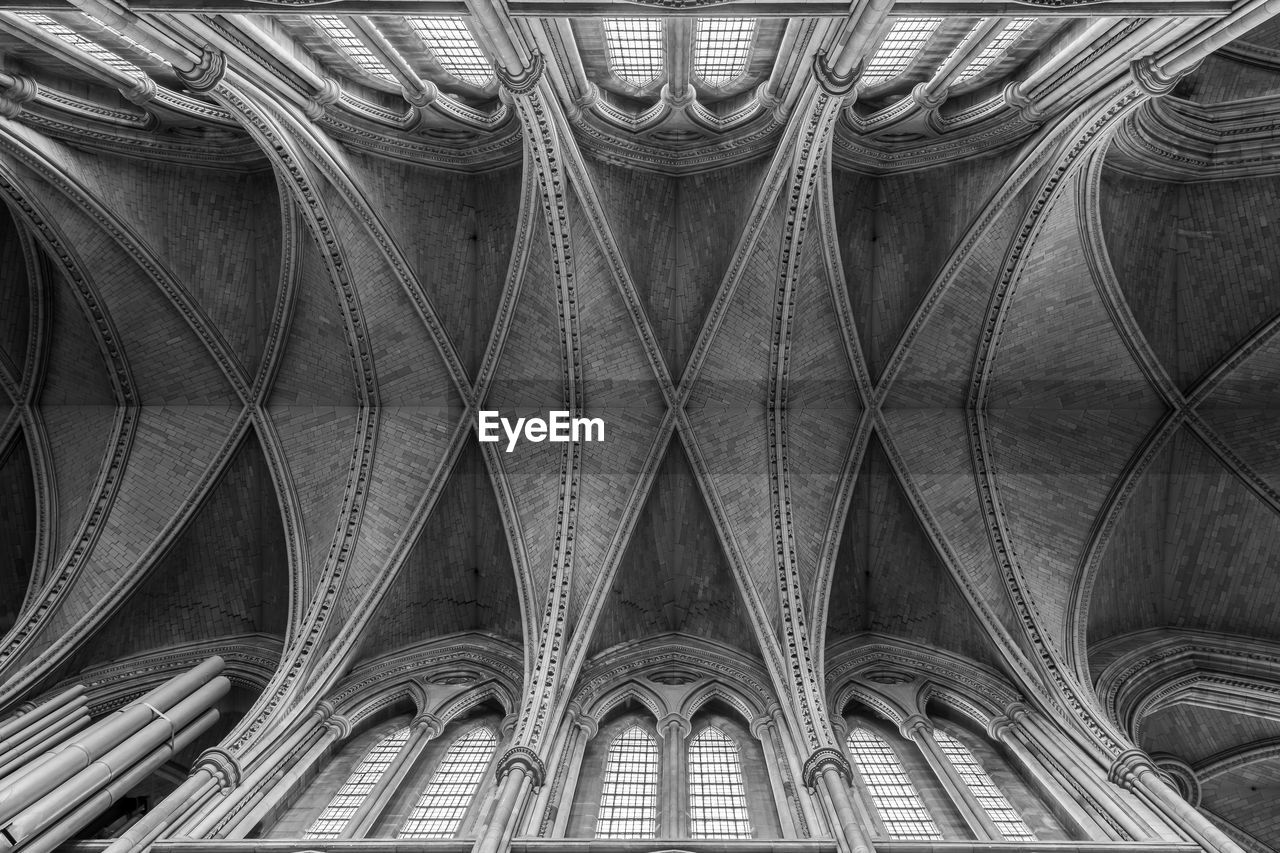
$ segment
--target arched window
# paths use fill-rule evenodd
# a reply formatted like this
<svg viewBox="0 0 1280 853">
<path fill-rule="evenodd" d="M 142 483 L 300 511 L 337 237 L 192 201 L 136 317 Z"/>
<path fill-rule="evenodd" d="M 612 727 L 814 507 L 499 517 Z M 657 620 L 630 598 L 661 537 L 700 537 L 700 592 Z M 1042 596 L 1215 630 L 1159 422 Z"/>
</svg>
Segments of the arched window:
<svg viewBox="0 0 1280 853">
<path fill-rule="evenodd" d="M 635 86 L 644 87 L 654 82 L 662 75 L 664 68 L 663 24 L 660 18 L 620 18 L 602 20 L 610 68 L 617 77 Z"/>
<path fill-rule="evenodd" d="M 473 799 L 483 773 L 493 755 L 497 742 L 496 734 L 489 727 L 483 726 L 474 729 L 452 743 L 423 793 L 399 832 L 399 838 L 451 838 L 456 833 Z"/>
<path fill-rule="evenodd" d="M 658 781 L 657 748 L 653 738 L 641 728 L 633 725 L 614 738 L 609 747 L 595 833 L 598 838 L 652 838 L 656 836 L 657 792 Z"/>
<path fill-rule="evenodd" d="M 941 840 L 941 835 L 889 744 L 869 730 L 860 727 L 852 730 L 847 739 L 848 748 L 867 786 L 868 790 L 890 838 L 896 840 Z"/>
<path fill-rule="evenodd" d="M 741 763 L 736 742 L 715 726 L 708 726 L 690 741 L 688 748 L 688 764 L 690 811 L 690 835 L 694 838 L 751 838 L 753 834 L 747 806 Z"/>
<path fill-rule="evenodd" d="M 694 72 L 705 82 L 711 85 L 721 86 L 734 80 L 745 72 L 755 29 L 755 20 L 751 18 L 709 18 L 698 20 L 695 37 L 694 62 Z"/>
<path fill-rule="evenodd" d="M 942 751 L 1006 840 L 1017 841 L 1035 841 L 1036 837 L 1028 827 L 968 748 L 956 738 L 941 729 L 935 729 L 933 735 Z"/>
<path fill-rule="evenodd" d="M 863 85 L 870 86 L 884 83 L 901 75 L 918 55 L 942 20 L 941 18 L 898 18 L 867 64 L 862 75 Z"/>
<path fill-rule="evenodd" d="M 396 730 L 385 736 L 371 748 L 305 834 L 306 838 L 334 838 L 338 837 L 408 740 L 409 729 L 405 727 Z"/>
<path fill-rule="evenodd" d="M 406 18 L 417 34 L 432 51 L 437 60 L 445 71 L 463 81 L 479 87 L 485 86 L 494 78 L 492 67 L 461 18 L 453 17 L 422 17 L 410 16 Z"/>
</svg>

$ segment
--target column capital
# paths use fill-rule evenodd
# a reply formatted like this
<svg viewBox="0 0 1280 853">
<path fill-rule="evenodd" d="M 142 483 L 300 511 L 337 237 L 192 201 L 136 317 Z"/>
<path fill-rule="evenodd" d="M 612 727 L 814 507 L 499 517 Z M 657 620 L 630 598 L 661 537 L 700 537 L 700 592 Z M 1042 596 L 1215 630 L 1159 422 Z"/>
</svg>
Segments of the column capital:
<svg viewBox="0 0 1280 853">
<path fill-rule="evenodd" d="M 438 737 L 443 730 L 445 724 L 436 715 L 429 713 L 423 713 L 414 718 L 410 724 L 410 730 L 414 733 L 425 731 L 430 738 Z"/>
<path fill-rule="evenodd" d="M 1130 73 L 1135 82 L 1144 92 L 1155 97 L 1160 97 L 1171 92 L 1186 74 L 1198 67 L 1199 63 L 1186 71 L 1174 74 L 1168 74 L 1157 62 L 1154 56 L 1145 56 L 1131 61 L 1129 67 Z"/>
<path fill-rule="evenodd" d="M 226 59 L 225 54 L 206 43 L 202 48 L 200 58 L 187 70 L 175 69 L 176 73 L 189 90 L 202 93 L 210 91 L 223 79 L 226 71 Z"/>
<path fill-rule="evenodd" d="M 321 724 L 334 735 L 335 739 L 340 740 L 344 740 L 350 735 L 352 727 L 350 721 L 346 716 L 338 714 L 329 714 L 322 719 Z"/>
<path fill-rule="evenodd" d="M 691 732 L 691 723 L 684 715 L 672 711 L 657 722 L 657 729 L 664 739 L 675 737 L 682 739 Z"/>
<path fill-rule="evenodd" d="M 530 777 L 533 789 L 537 790 L 541 787 L 545 778 L 545 766 L 542 760 L 534 750 L 526 746 L 518 745 L 511 748 L 499 759 L 496 769 L 496 775 L 499 781 L 508 775 L 513 768 L 520 767 L 525 774 Z"/>
<path fill-rule="evenodd" d="M 932 724 L 927 718 L 920 714 L 912 714 L 903 720 L 899 726 L 899 731 L 905 738 L 914 740 L 917 733 L 922 733 L 931 736 L 933 728 Z"/>
<path fill-rule="evenodd" d="M 827 50 L 819 49 L 815 54 L 813 60 L 813 67 L 814 75 L 823 91 L 834 97 L 843 97 L 852 93 L 860 76 L 861 62 L 844 75 L 837 73 L 827 61 Z"/>
<path fill-rule="evenodd" d="M 241 781 L 242 773 L 237 759 L 227 751 L 219 748 L 210 748 L 201 753 L 192 770 L 205 769 L 212 775 L 221 790 L 228 792 L 235 789 Z"/>
<path fill-rule="evenodd" d="M 522 68 L 519 73 L 513 74 L 507 71 L 499 64 L 495 64 L 494 68 L 498 79 L 503 88 L 516 95 L 524 95 L 532 92 L 543 75 L 545 68 L 545 60 L 541 53 L 535 50 L 531 54 L 530 63 Z"/>
<path fill-rule="evenodd" d="M 802 775 L 805 786 L 812 789 L 817 788 L 817 778 L 829 767 L 834 767 L 850 786 L 853 780 L 852 771 L 848 759 L 842 751 L 833 747 L 821 747 L 813 752 L 806 760 L 802 769 Z"/>
<path fill-rule="evenodd" d="M 1157 772 L 1155 765 L 1150 756 L 1140 749 L 1130 749 L 1120 754 L 1112 763 L 1108 772 L 1108 780 L 1128 790 L 1134 790 L 1138 777 L 1146 771 Z"/>
<path fill-rule="evenodd" d="M 763 741 L 765 737 L 772 729 L 776 728 L 776 723 L 772 716 L 765 714 L 754 719 L 750 725 L 749 730 L 754 737 Z"/>
</svg>

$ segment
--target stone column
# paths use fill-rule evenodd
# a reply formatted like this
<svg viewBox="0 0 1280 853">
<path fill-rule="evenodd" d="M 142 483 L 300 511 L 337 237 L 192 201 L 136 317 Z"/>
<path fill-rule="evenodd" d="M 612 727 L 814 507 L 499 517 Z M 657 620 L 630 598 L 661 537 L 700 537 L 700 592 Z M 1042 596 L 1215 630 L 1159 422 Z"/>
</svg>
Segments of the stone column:
<svg viewBox="0 0 1280 853">
<path fill-rule="evenodd" d="M 956 805 L 965 821 L 978 840 L 1004 840 L 1002 835 L 984 808 L 977 800 L 969 786 L 959 775 L 954 766 L 938 745 L 933 736 L 931 723 L 922 715 L 916 714 L 903 721 L 899 729 L 905 737 L 913 741 L 921 751 L 930 767 Z"/>
<path fill-rule="evenodd" d="M 842 850 L 852 853 L 874 853 L 874 848 L 867 833 L 859 820 L 850 795 L 852 772 L 847 759 L 841 751 L 831 747 L 824 747 L 817 750 L 806 760 L 803 773 L 806 786 L 817 790 L 820 784 L 828 797 L 834 812 L 834 822 L 838 829 L 836 834 Z"/>
<path fill-rule="evenodd" d="M 760 741 L 764 757 L 770 785 L 784 838 L 797 838 L 799 834 L 796 829 L 791 807 L 787 797 L 785 781 L 775 747 L 776 741 L 777 726 L 772 716 L 764 715 L 752 722 L 750 729 L 752 735 Z"/>
<path fill-rule="evenodd" d="M 683 838 L 689 836 L 689 795 L 686 740 L 691 730 L 691 724 L 688 719 L 678 713 L 671 713 L 658 722 L 658 731 L 662 740 L 662 753 L 658 824 L 658 837 L 669 838 Z"/>
<path fill-rule="evenodd" d="M 496 770 L 498 778 L 498 789 L 496 803 L 488 821 L 474 848 L 475 853 L 496 853 L 505 848 L 529 791 L 541 788 L 545 775 L 545 767 L 540 757 L 528 746 L 515 746 L 508 750 L 499 761 Z"/>
<path fill-rule="evenodd" d="M 1025 728 L 1034 740 L 1070 777 L 1076 783 L 1089 792 L 1117 825 L 1135 841 L 1156 840 L 1150 827 L 1144 824 L 1130 806 L 1113 789 L 1109 789 L 1076 754 L 1074 748 L 1059 741 L 1059 734 L 1041 723 L 1024 704 L 1015 703 L 1005 712 L 1017 724 Z"/>
<path fill-rule="evenodd" d="M 1110 780 L 1143 797 L 1160 812 L 1190 835 L 1195 841 L 1208 850 L 1215 850 L 1221 853 L 1243 853 L 1243 849 L 1182 798 L 1166 783 L 1148 755 L 1141 750 L 1133 749 L 1122 753 L 1113 764 L 1109 773 Z"/>
<path fill-rule="evenodd" d="M 1034 781 L 1038 789 L 1062 810 L 1063 814 L 1074 829 L 1087 839 L 1096 841 L 1118 840 L 1078 803 L 1075 795 L 1060 783 L 1052 771 L 1035 756 L 1034 752 L 1024 740 L 1016 724 L 1008 716 L 1000 716 L 989 723 L 989 735 L 1005 747 L 1021 770 Z"/>
<path fill-rule="evenodd" d="M 439 736 L 445 726 L 434 714 L 424 714 L 414 719 L 410 724 L 410 735 L 405 745 L 387 768 L 348 822 L 345 828 L 339 835 L 339 839 L 364 838 L 385 809 L 408 773 L 416 763 L 429 742 Z"/>
<path fill-rule="evenodd" d="M 552 837 L 561 837 L 565 835 L 581 772 L 582 763 L 587 745 L 595 736 L 599 727 L 595 720 L 571 708 L 569 716 L 571 720 L 567 745 L 564 750 L 562 759 L 568 762 L 563 786 L 559 794 L 558 801 L 552 804 L 556 810 L 554 823 L 551 832 Z"/>
</svg>

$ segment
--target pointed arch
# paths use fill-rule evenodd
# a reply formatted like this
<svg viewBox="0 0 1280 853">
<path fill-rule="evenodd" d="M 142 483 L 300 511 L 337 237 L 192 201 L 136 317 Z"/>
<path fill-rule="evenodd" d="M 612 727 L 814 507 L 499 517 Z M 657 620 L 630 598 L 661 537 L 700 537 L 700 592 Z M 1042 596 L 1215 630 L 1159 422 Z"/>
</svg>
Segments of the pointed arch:
<svg viewBox="0 0 1280 853">
<path fill-rule="evenodd" d="M 450 746 L 418 801 L 398 833 L 398 838 L 450 838 L 455 835 L 471 804 L 485 769 L 492 759 L 498 740 L 496 733 L 487 726 L 479 726 L 456 739 Z"/>
<path fill-rule="evenodd" d="M 337 838 L 406 744 L 409 736 L 409 728 L 405 726 L 392 731 L 372 746 L 343 785 L 305 833 L 305 838 Z"/>
<path fill-rule="evenodd" d="M 656 836 L 658 775 L 658 751 L 654 738 L 638 725 L 632 725 L 614 738 L 609 747 L 595 830 L 596 838 L 652 838 Z"/>
<path fill-rule="evenodd" d="M 690 836 L 696 838 L 752 838 L 754 834 L 749 814 L 741 761 L 736 741 L 715 726 L 707 726 L 690 741 L 688 748 L 689 804 Z"/>
<path fill-rule="evenodd" d="M 891 840 L 941 840 L 942 836 L 890 745 L 876 734 L 862 727 L 855 727 L 849 734 L 846 741 L 850 753 Z"/>
<path fill-rule="evenodd" d="M 1036 841 L 1036 837 L 970 750 L 959 740 L 941 728 L 935 728 L 932 735 L 943 753 L 995 825 L 1006 841 Z"/>
</svg>

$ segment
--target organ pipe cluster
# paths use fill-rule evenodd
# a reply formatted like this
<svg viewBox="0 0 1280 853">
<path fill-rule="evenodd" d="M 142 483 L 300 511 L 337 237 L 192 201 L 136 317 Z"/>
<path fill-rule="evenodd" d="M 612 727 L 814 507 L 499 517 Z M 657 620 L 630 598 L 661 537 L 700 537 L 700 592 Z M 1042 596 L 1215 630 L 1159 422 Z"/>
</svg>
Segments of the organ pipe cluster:
<svg viewBox="0 0 1280 853">
<path fill-rule="evenodd" d="M 0 852 L 47 853 L 63 843 L 213 726 L 219 716 L 214 704 L 229 692 L 230 682 L 221 674 L 225 662 L 216 655 L 97 722 L 90 722 L 85 688 L 78 684 L 26 713 L 0 724 Z"/>
</svg>

